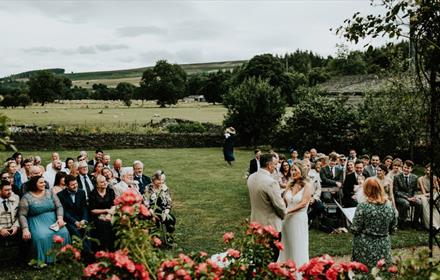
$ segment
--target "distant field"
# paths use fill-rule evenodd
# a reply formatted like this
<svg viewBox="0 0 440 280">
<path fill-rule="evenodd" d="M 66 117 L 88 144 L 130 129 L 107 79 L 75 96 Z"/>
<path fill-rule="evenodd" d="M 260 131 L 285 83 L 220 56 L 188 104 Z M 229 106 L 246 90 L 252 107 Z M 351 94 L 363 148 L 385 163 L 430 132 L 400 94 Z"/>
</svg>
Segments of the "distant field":
<svg viewBox="0 0 440 280">
<path fill-rule="evenodd" d="M 24 109 L 20 108 L 10 109 L 1 109 L 0 112 L 6 115 L 10 120 L 10 124 L 20 125 L 23 124 L 32 124 L 40 126 L 51 125 L 59 125 L 69 127 L 91 127 L 96 126 L 109 128 L 119 127 L 135 123 L 140 124 L 150 123 L 152 121 L 158 121 L 163 118 L 178 118 L 201 122 L 208 122 L 217 124 L 221 124 L 227 111 L 222 105 L 213 105 L 206 103 L 181 103 L 170 108 L 160 108 L 152 102 L 147 102 L 140 108 L 141 102 L 136 100 L 130 108 L 123 106 L 121 102 L 109 101 L 96 101 L 86 100 L 82 101 L 66 102 L 62 104 L 58 103 L 54 103 L 46 105 L 44 107 L 36 105 Z"/>
</svg>

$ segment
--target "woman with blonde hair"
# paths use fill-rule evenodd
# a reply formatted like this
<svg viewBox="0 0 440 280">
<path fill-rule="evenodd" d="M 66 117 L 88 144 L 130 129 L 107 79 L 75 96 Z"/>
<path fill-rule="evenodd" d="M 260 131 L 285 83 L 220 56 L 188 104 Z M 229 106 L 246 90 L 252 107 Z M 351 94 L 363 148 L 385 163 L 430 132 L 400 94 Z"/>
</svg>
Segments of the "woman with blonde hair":
<svg viewBox="0 0 440 280">
<path fill-rule="evenodd" d="M 378 179 L 374 177 L 369 177 L 363 184 L 363 190 L 365 197 L 365 202 L 358 203 L 350 230 L 354 233 L 352 252 L 352 260 L 363 263 L 370 268 L 375 267 L 380 259 L 384 259 L 388 264 L 392 264 L 391 249 L 391 242 L 389 234 L 396 230 L 397 224 L 396 212 L 389 201 L 385 193 L 384 188 L 380 183 Z"/>
<path fill-rule="evenodd" d="M 287 185 L 286 191 L 282 194 L 287 207 L 287 214 L 284 219 L 282 228 L 281 241 L 284 245 L 285 249 L 281 251 L 278 260 L 280 262 L 286 261 L 290 259 L 294 261 L 298 267 L 309 261 L 309 243 L 308 220 L 307 209 L 313 193 L 313 188 L 308 176 L 308 171 L 306 165 L 301 162 L 296 162 L 291 167 L 294 171 L 293 181 Z"/>
</svg>

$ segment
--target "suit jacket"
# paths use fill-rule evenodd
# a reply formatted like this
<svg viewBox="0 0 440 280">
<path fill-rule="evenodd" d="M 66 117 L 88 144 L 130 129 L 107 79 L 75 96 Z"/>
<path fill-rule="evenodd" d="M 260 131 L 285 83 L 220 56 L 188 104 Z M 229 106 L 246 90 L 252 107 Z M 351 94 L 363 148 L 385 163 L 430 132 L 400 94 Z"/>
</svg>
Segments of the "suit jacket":
<svg viewBox="0 0 440 280">
<path fill-rule="evenodd" d="M 373 170 L 376 168 L 371 165 L 367 165 L 364 169 L 364 172 L 363 173 L 366 178 L 371 177 L 372 177 L 376 176 L 376 172 Z"/>
<path fill-rule="evenodd" d="M 75 202 L 73 202 L 69 192 L 67 188 L 57 194 L 60 201 L 63 207 L 64 211 L 64 219 L 69 227 L 76 228 L 75 222 L 83 220 L 88 220 L 88 213 L 86 199 L 86 195 L 84 190 L 78 189 L 75 195 Z"/>
<path fill-rule="evenodd" d="M 254 173 L 258 171 L 258 167 L 257 160 L 255 157 L 254 159 L 250 160 L 249 171 L 249 175 Z"/>
<path fill-rule="evenodd" d="M 151 179 L 148 177 L 142 174 L 141 176 L 134 176 L 134 180 L 138 182 L 139 192 L 142 194 L 144 194 L 146 186 L 147 186 L 151 183 Z"/>
<path fill-rule="evenodd" d="M 343 172 L 341 169 L 336 166 L 334 167 L 335 169 L 335 175 L 334 177 L 331 171 L 330 166 L 327 165 L 326 167 L 320 169 L 320 176 L 323 188 L 324 187 L 335 187 L 337 182 L 342 182 Z"/>
<path fill-rule="evenodd" d="M 88 198 L 91 192 L 95 187 L 94 182 L 90 176 L 88 175 L 87 175 L 91 182 L 92 182 L 89 191 L 87 190 L 85 184 L 84 187 L 80 177 L 84 176 L 80 174 L 78 174 L 77 179 L 78 184 L 78 188 L 85 191 L 86 193 L 86 198 L 88 201 Z"/>
<path fill-rule="evenodd" d="M 264 226 L 270 225 L 280 233 L 282 229 L 282 220 L 286 214 L 286 206 L 280 194 L 280 188 L 278 182 L 273 179 L 268 171 L 264 169 L 260 169 L 248 177 L 247 183 L 250 196 L 251 208 L 251 215 L 250 222 L 256 222 Z"/>
<path fill-rule="evenodd" d="M 394 177 L 393 184 L 393 189 L 394 197 L 397 198 L 405 198 L 413 197 L 417 191 L 418 190 L 417 181 L 417 176 L 411 173 L 409 175 L 409 180 L 408 185 L 406 184 L 405 179 L 403 172 Z"/>
</svg>

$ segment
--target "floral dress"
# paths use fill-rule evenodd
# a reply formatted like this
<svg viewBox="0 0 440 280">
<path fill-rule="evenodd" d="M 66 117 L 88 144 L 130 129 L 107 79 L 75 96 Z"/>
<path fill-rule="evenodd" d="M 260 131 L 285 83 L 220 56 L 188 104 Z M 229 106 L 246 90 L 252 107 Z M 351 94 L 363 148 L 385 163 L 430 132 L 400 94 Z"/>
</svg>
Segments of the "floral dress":
<svg viewBox="0 0 440 280">
<path fill-rule="evenodd" d="M 354 233 L 352 253 L 352 260 L 363 263 L 370 268 L 375 267 L 380 259 L 384 259 L 389 265 L 392 261 L 391 252 L 391 242 L 389 234 L 396 230 L 397 222 L 395 211 L 389 202 L 382 204 L 375 204 L 367 202 L 358 204 L 350 230 Z"/>
<path fill-rule="evenodd" d="M 164 183 L 159 189 L 155 188 L 153 184 L 149 184 L 146 188 L 145 192 L 143 196 L 144 203 L 150 210 L 154 211 L 156 215 L 161 216 L 163 220 L 161 222 L 165 225 L 168 232 L 174 232 L 176 220 L 174 215 L 170 213 L 172 206 L 172 201 L 170 193 L 168 188 Z M 159 222 L 156 226 L 160 226 Z"/>
</svg>

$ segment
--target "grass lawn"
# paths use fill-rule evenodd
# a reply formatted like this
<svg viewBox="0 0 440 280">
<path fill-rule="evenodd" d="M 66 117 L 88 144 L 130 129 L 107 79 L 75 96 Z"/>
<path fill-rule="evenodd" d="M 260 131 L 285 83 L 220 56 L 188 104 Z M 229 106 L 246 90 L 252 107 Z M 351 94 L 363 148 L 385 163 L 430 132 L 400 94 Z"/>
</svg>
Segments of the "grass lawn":
<svg viewBox="0 0 440 280">
<path fill-rule="evenodd" d="M 150 149 L 110 150 L 106 151 L 111 155 L 112 159 L 121 158 L 126 166 L 137 158 L 145 163 L 145 174 L 150 174 L 159 169 L 164 170 L 167 176 L 167 185 L 170 187 L 177 219 L 177 223 L 175 236 L 178 247 L 186 252 L 204 250 L 211 254 L 225 250 L 221 237 L 225 231 L 235 231 L 250 214 L 250 204 L 244 177 L 249 161 L 252 157 L 252 151 L 246 150 L 236 150 L 236 161 L 233 167 L 229 167 L 223 160 L 221 148 L 206 148 L 202 149 Z M 311 229 L 310 236 L 310 255 L 314 256 L 326 253 L 340 256 L 350 254 L 352 234 L 327 234 Z M 409 231 L 400 231 L 392 237 L 392 248 L 427 245 L 428 233 L 424 232 L 408 230 Z M 50 152 L 23 152 L 24 155 L 41 155 L 44 163 L 50 160 Z M 78 151 L 60 151 L 61 158 L 76 156 Z M 12 153 L 9 152 L 0 152 L 0 158 L 4 159 Z M 89 157 L 93 155 L 93 151 L 89 151 Z"/>
</svg>

